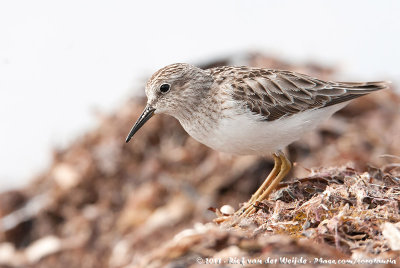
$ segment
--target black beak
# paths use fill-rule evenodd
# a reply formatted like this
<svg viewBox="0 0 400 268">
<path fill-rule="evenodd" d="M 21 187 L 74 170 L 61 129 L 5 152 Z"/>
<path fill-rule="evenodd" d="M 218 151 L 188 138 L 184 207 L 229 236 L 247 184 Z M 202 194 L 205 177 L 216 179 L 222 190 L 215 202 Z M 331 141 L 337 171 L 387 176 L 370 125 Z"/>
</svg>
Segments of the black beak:
<svg viewBox="0 0 400 268">
<path fill-rule="evenodd" d="M 156 109 L 148 105 L 146 107 L 132 128 L 129 134 L 126 139 L 126 143 L 128 143 L 132 137 L 153 115 Z"/>
</svg>

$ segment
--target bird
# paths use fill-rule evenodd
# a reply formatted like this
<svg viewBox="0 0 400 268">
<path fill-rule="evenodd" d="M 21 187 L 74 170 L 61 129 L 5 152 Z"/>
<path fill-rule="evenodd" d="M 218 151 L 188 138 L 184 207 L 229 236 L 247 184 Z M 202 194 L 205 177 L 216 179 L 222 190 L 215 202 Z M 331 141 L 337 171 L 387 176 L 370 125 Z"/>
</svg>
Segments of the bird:
<svg viewBox="0 0 400 268">
<path fill-rule="evenodd" d="M 272 154 L 274 161 L 274 167 L 259 188 L 251 197 L 235 214 L 243 217 L 256 211 L 256 204 L 266 199 L 291 170 L 292 164 L 283 152 L 285 147 L 316 127 L 323 121 L 348 104 L 351 100 L 388 87 L 387 81 L 368 82 L 344 82 L 324 81 L 308 75 L 291 71 L 243 66 L 225 66 L 203 69 L 187 63 L 176 63 L 164 67 L 154 73 L 146 83 L 145 89 L 147 104 L 126 138 L 127 144 L 136 132 L 155 114 L 167 114 L 177 119 L 188 134 L 198 141 L 215 150 L 232 154 L 266 156 Z"/>
</svg>

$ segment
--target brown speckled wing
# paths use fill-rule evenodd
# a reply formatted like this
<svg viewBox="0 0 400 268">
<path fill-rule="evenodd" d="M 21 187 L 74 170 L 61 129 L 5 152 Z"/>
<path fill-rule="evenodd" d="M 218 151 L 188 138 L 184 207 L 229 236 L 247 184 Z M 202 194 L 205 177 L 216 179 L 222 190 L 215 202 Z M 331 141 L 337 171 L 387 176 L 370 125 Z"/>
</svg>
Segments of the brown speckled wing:
<svg viewBox="0 0 400 268">
<path fill-rule="evenodd" d="M 270 121 L 311 109 L 316 109 L 338 104 L 386 87 L 386 82 L 380 82 L 353 83 L 341 82 L 326 82 L 303 74 L 287 71 L 262 69 L 247 67 L 218 67 L 209 70 L 218 85 L 229 84 L 233 90 L 232 95 L 235 100 L 245 103 L 248 108 L 256 114 L 262 115 L 265 120 Z"/>
</svg>

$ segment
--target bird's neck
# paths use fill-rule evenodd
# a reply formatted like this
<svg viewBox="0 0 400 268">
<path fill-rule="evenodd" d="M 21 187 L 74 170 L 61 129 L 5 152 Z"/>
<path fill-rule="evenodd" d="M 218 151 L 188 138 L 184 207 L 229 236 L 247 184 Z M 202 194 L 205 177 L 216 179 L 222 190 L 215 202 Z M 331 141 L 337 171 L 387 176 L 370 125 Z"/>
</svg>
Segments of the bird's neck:
<svg viewBox="0 0 400 268">
<path fill-rule="evenodd" d="M 219 121 L 221 120 L 224 114 L 222 110 L 224 106 L 222 105 L 223 98 L 218 97 L 216 92 L 212 90 L 208 90 L 208 91 L 204 93 L 205 95 L 197 98 L 191 102 L 184 102 L 186 103 L 190 103 L 190 105 L 185 105 L 181 108 L 179 112 L 173 116 L 178 119 L 185 130 L 193 137 L 197 140 L 203 143 L 212 133 L 218 126 Z"/>
</svg>

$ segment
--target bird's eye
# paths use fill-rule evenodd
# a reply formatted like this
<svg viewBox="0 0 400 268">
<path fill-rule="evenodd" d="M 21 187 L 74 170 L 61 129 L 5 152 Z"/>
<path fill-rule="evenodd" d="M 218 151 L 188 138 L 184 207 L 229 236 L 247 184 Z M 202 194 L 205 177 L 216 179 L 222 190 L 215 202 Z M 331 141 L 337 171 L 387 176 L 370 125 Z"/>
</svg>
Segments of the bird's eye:
<svg viewBox="0 0 400 268">
<path fill-rule="evenodd" d="M 161 93 L 167 93 L 170 89 L 170 85 L 168 84 L 162 84 L 160 87 L 160 88 Z"/>
</svg>

